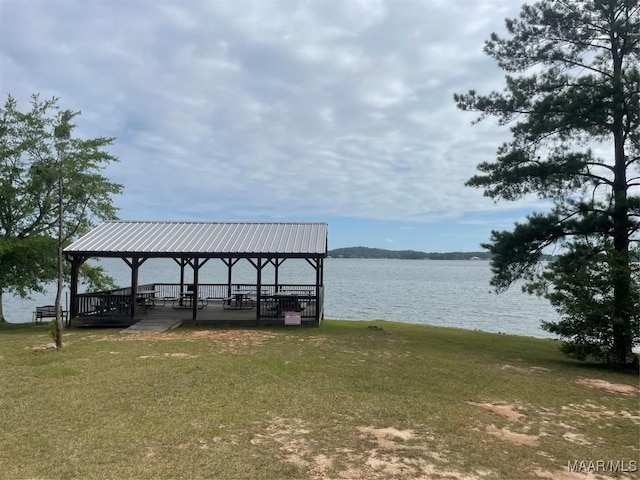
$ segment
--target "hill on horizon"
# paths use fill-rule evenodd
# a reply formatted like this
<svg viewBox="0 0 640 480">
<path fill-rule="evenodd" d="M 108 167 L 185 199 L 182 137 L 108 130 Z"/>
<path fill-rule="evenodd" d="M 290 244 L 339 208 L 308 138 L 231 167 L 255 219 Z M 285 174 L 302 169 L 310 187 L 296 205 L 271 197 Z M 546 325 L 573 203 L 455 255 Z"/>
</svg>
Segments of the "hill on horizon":
<svg viewBox="0 0 640 480">
<path fill-rule="evenodd" d="M 468 252 L 447 252 L 443 253 L 437 252 L 426 252 L 411 250 L 390 250 L 360 246 L 355 247 L 350 247 L 334 249 L 328 251 L 328 256 L 335 258 L 359 258 L 382 259 L 399 259 L 422 260 L 465 260 L 474 259 L 489 260 L 491 257 L 491 253 L 478 251 Z"/>
</svg>

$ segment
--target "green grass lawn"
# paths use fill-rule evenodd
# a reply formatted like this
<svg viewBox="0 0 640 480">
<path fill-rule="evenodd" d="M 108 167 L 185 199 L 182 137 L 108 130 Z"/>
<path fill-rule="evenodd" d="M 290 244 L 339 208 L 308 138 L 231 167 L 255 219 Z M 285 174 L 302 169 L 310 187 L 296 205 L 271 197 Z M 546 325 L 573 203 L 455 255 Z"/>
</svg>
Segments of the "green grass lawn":
<svg viewBox="0 0 640 480">
<path fill-rule="evenodd" d="M 65 349 L 52 351 L 41 348 L 51 341 L 45 325 L 0 325 L 0 478 L 227 479 L 467 479 L 588 478 L 569 473 L 569 464 L 590 468 L 600 478 L 636 478 L 639 459 L 640 418 L 637 374 L 616 372 L 574 362 L 561 355 L 556 341 L 388 322 L 325 321 L 320 328 L 274 328 L 230 329 L 183 328 L 156 335 L 123 334 L 116 330 L 75 329 L 65 333 Z"/>
</svg>

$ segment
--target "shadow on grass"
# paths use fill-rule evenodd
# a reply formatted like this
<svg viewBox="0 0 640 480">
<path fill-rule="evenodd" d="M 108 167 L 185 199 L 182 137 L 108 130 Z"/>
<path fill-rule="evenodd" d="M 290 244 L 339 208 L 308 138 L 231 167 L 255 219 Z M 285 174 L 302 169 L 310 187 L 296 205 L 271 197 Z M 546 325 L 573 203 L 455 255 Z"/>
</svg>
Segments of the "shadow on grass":
<svg viewBox="0 0 640 480">
<path fill-rule="evenodd" d="M 4 323 L 0 323 L 0 335 L 9 334 L 23 334 L 32 331 L 38 333 L 48 330 L 48 322 L 38 323 L 39 324 L 31 323 L 12 323 L 6 322 Z"/>
</svg>

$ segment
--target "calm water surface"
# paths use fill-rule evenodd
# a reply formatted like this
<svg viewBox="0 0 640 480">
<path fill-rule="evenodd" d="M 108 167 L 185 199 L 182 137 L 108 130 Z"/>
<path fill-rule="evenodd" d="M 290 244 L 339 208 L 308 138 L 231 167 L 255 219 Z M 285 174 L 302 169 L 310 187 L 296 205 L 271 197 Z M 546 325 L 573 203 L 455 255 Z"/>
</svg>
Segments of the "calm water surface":
<svg viewBox="0 0 640 480">
<path fill-rule="evenodd" d="M 491 267 L 487 261 L 458 261 L 343 259 L 329 259 L 325 260 L 325 318 L 362 320 L 379 319 L 542 337 L 553 336 L 539 328 L 541 320 L 557 320 L 557 315 L 547 301 L 522 293 L 517 286 L 500 295 L 493 293 L 489 284 Z M 31 314 L 36 305 L 53 304 L 55 297 L 55 287 L 51 287 L 46 295 L 37 295 L 31 300 L 23 300 L 4 295 L 4 316 L 11 322 L 31 322 Z M 179 283 L 179 268 L 172 259 L 151 259 L 140 268 L 140 283 L 164 282 Z M 279 278 L 281 283 L 314 283 L 314 271 L 305 260 L 288 260 L 280 267 Z M 205 283 L 226 283 L 226 268 L 220 260 L 210 260 L 200 272 L 200 282 Z M 101 263 L 120 286 L 130 285 L 130 271 L 121 259 L 103 259 Z M 255 283 L 255 270 L 247 261 L 240 261 L 234 268 L 233 283 Z M 262 273 L 264 283 L 273 282 L 273 272 L 268 269 Z"/>
</svg>

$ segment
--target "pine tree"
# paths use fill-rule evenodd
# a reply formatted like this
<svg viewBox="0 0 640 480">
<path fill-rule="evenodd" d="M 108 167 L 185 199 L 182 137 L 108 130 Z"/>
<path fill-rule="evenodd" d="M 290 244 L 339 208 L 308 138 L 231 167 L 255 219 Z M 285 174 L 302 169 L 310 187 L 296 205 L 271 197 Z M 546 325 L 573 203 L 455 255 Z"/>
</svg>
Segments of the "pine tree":
<svg viewBox="0 0 640 480">
<path fill-rule="evenodd" d="M 512 139 L 498 148 L 496 161 L 480 163 L 480 173 L 469 180 L 466 185 L 482 188 L 488 197 L 512 201 L 534 195 L 554 202 L 550 212 L 534 213 L 511 231 L 493 231 L 490 242 L 484 245 L 492 254 L 493 285 L 500 291 L 522 277 L 528 281 L 528 290 L 548 297 L 563 317 L 559 323 L 544 323 L 543 328 L 565 337 L 565 351 L 579 358 L 596 357 L 612 364 L 623 365 L 639 361 L 631 350 L 639 342 L 640 304 L 636 263 L 640 207 L 638 166 L 640 158 L 640 8 L 637 0 L 545 0 L 523 7 L 518 19 L 506 19 L 507 38 L 492 33 L 483 50 L 506 72 L 504 91 L 481 95 L 474 91 L 453 96 L 460 109 L 480 112 L 479 120 L 492 116 L 511 129 Z M 546 271 L 540 269 L 539 260 L 542 252 L 553 245 L 560 254 Z"/>
</svg>

